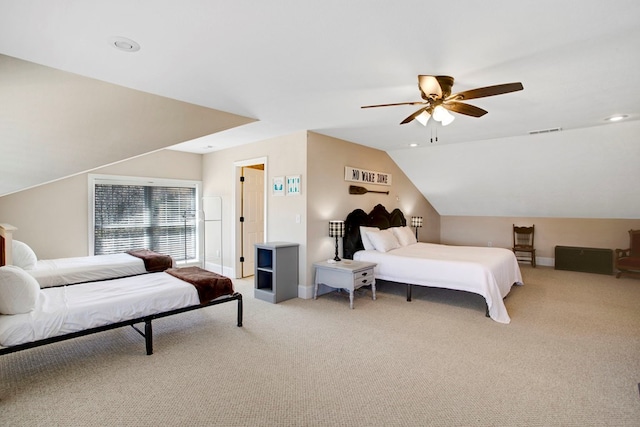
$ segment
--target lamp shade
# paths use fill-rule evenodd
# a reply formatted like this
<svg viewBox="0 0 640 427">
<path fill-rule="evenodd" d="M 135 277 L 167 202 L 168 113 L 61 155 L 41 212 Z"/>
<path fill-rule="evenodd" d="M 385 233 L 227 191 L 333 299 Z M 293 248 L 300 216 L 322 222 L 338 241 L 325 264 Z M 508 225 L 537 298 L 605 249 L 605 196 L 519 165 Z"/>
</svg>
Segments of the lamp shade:
<svg viewBox="0 0 640 427">
<path fill-rule="evenodd" d="M 444 110 L 445 114 L 442 115 L 442 117 L 441 122 L 443 126 L 446 126 L 454 121 L 455 117 L 456 116 L 454 116 L 446 110 Z"/>
<path fill-rule="evenodd" d="M 426 126 L 431 116 L 430 115 L 426 110 L 423 110 L 416 118 L 416 120 L 422 124 L 424 126 Z"/>
<path fill-rule="evenodd" d="M 412 216 L 411 219 L 411 226 L 414 227 L 418 228 L 423 226 L 423 217 L 419 216 Z"/>
<path fill-rule="evenodd" d="M 452 114 L 440 105 L 439 105 L 434 108 L 432 115 L 433 119 L 439 122 L 444 126 L 446 126 L 452 122 L 456 118 Z"/>
<path fill-rule="evenodd" d="M 343 237 L 345 228 L 344 227 L 344 221 L 340 220 L 331 220 L 329 223 L 329 236 L 332 237 Z"/>
</svg>

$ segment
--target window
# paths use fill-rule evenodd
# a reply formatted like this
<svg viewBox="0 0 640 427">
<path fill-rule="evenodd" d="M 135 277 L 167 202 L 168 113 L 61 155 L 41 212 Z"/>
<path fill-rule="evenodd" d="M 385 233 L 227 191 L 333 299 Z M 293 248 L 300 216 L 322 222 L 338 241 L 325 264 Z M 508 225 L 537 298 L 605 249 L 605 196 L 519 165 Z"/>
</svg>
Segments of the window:
<svg viewBox="0 0 640 427">
<path fill-rule="evenodd" d="M 194 261 L 199 258 L 198 241 L 199 232 L 197 218 L 200 183 L 191 181 L 168 180 L 90 175 L 93 207 L 90 211 L 93 234 L 92 250 L 94 255 L 121 253 L 131 249 L 144 248 L 172 256 L 176 261 Z"/>
</svg>

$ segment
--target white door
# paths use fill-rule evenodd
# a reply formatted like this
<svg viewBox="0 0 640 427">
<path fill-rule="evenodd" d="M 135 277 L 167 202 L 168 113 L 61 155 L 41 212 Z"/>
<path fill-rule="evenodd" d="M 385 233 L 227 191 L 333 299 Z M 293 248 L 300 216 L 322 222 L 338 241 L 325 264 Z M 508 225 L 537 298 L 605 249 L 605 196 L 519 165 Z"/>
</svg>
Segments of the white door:
<svg viewBox="0 0 640 427">
<path fill-rule="evenodd" d="M 249 166 L 242 168 L 242 175 L 245 179 L 242 183 L 242 211 L 241 215 L 244 220 L 241 224 L 242 236 L 242 256 L 244 260 L 242 264 L 242 277 L 246 277 L 254 275 L 255 263 L 255 250 L 254 245 L 257 243 L 263 243 L 264 239 L 264 169 Z"/>
</svg>

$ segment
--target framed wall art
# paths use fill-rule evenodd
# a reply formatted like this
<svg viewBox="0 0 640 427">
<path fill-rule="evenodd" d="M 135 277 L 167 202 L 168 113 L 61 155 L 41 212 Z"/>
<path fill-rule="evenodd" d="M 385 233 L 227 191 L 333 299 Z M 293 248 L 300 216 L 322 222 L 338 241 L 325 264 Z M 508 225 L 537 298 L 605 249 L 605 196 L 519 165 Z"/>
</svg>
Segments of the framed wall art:
<svg viewBox="0 0 640 427">
<path fill-rule="evenodd" d="M 285 193 L 285 178 L 281 176 L 277 177 L 273 177 L 272 187 L 272 195 L 277 196 L 283 196 Z"/>
<path fill-rule="evenodd" d="M 292 176 L 287 176 L 286 179 L 286 191 L 287 195 L 300 195 L 301 189 L 301 180 L 300 175 L 294 175 Z"/>
</svg>

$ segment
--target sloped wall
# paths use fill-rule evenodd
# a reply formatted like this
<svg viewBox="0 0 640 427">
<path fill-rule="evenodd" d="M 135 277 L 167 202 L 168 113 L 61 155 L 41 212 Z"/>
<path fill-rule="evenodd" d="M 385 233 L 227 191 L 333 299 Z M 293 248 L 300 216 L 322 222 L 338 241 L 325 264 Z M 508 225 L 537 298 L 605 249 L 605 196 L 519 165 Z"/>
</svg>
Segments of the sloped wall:
<svg viewBox="0 0 640 427">
<path fill-rule="evenodd" d="M 0 81 L 0 115 L 2 119 L 0 138 L 2 142 L 0 195 L 5 195 L 110 164 L 254 121 L 255 120 L 131 89 L 62 71 L 6 56 L 0 54 L 0 67 L 2 74 Z"/>
<path fill-rule="evenodd" d="M 16 239 L 26 242 L 33 248 L 39 259 L 50 259 L 88 255 L 88 195 L 88 173 L 84 173 L 72 177 L 0 197 L 0 222 L 11 224 L 19 229 L 13 234 Z M 203 155 L 178 152 L 169 150 L 160 151 L 102 168 L 97 169 L 92 173 L 155 178 L 180 179 L 200 181 L 202 177 L 201 167 Z"/>
</svg>

